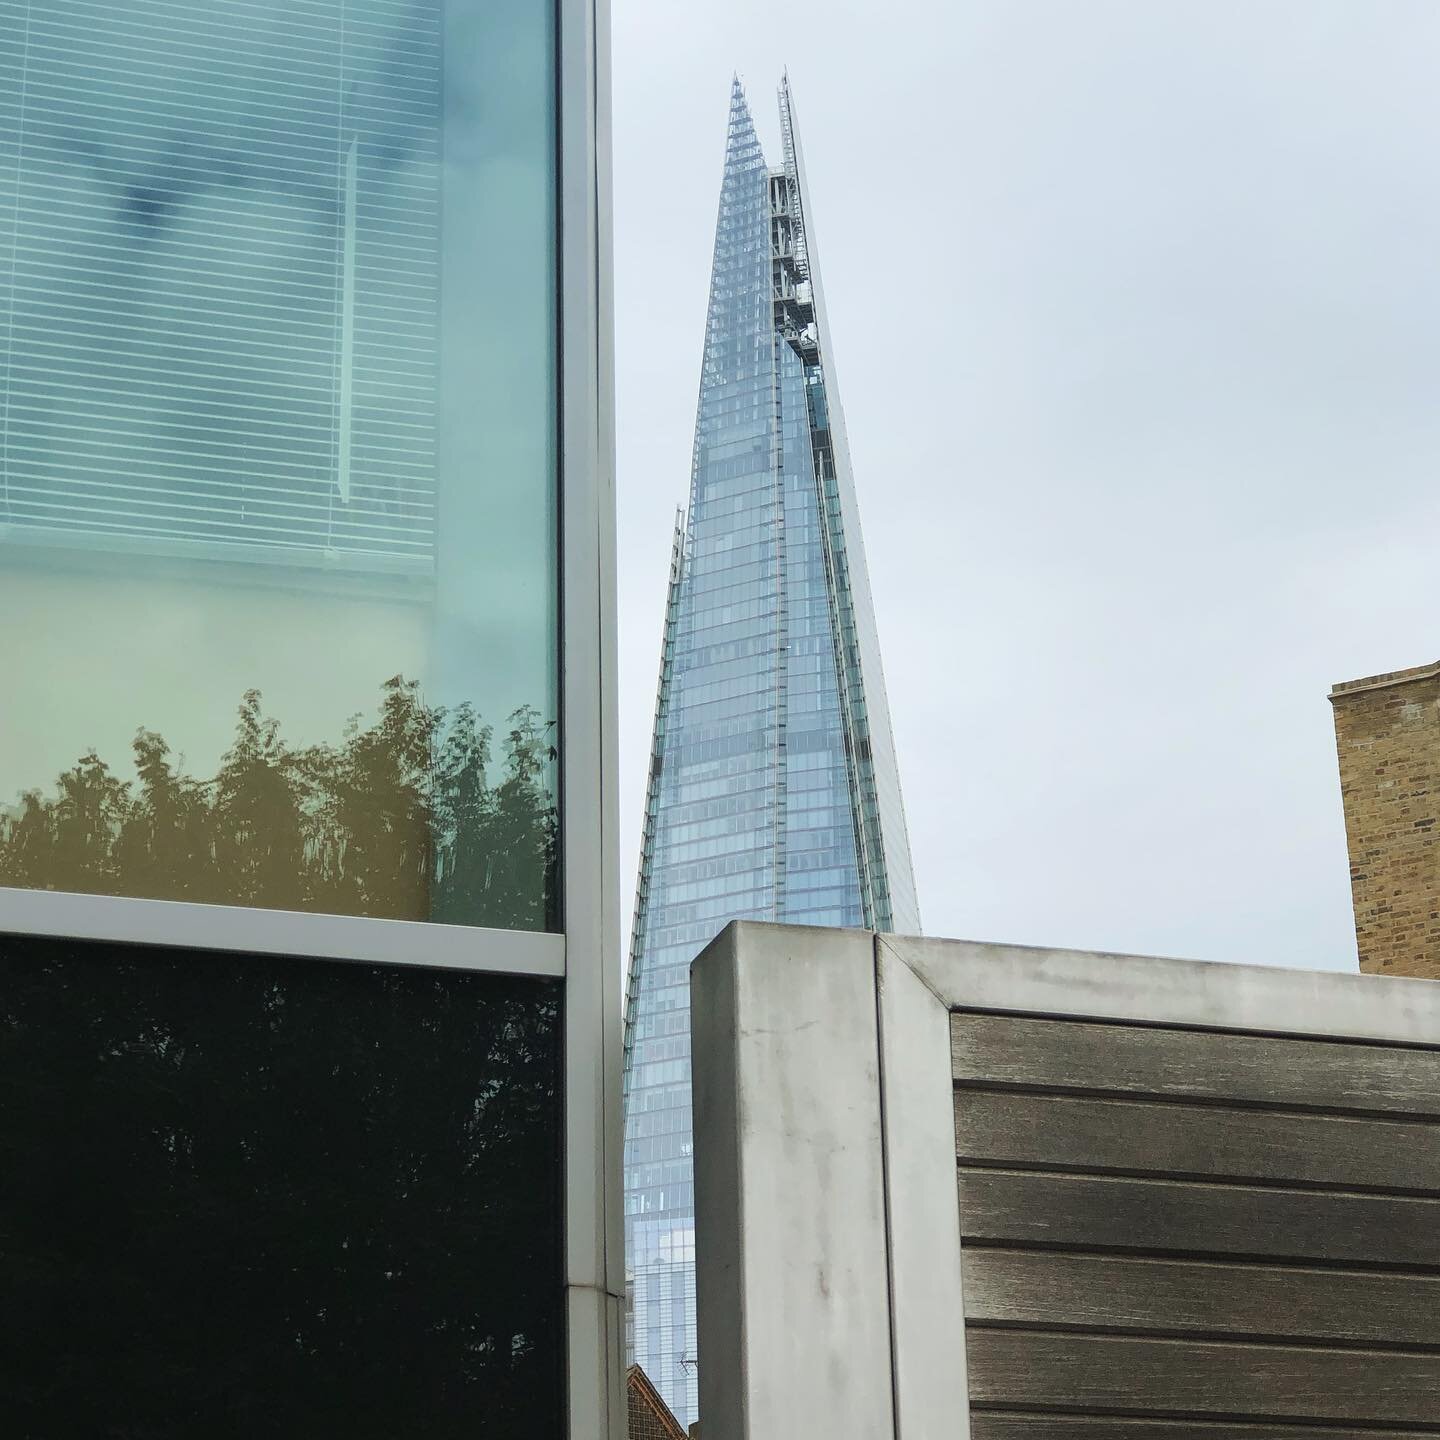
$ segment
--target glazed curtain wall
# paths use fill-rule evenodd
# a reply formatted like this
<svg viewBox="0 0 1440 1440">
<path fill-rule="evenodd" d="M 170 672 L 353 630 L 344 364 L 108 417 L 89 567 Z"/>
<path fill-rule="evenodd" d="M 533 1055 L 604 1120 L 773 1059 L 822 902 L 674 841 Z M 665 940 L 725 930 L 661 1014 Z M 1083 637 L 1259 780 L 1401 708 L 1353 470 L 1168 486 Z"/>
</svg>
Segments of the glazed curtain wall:
<svg viewBox="0 0 1440 1440">
<path fill-rule="evenodd" d="M 556 13 L 543 0 L 0 0 L 0 778 L 0 1382 L 7 1435 L 475 1436 L 559 1440 L 567 1425 L 563 1054 L 579 1052 L 561 978 L 516 978 L 536 937 L 439 926 L 560 929 Z M 61 938 L 78 930 L 153 942 L 182 916 L 200 950 Z M 386 965 L 248 952 L 313 947 Z M 40 915 L 50 938 L 15 933 Z"/>
<path fill-rule="evenodd" d="M 691 1111 L 689 965 L 700 949 L 732 918 L 780 919 L 804 924 L 858 926 L 864 921 L 820 497 L 816 481 L 806 367 L 774 321 L 771 249 L 771 176 L 744 97 L 736 88 L 732 101 L 699 401 L 691 503 L 671 618 L 663 734 L 657 736 L 652 835 L 647 843 L 644 910 L 635 953 L 626 1080 L 626 1234 L 631 1283 L 631 1351 L 683 1424 L 696 1419 L 698 1395 Z"/>
<path fill-rule="evenodd" d="M 0 735 L 0 885 L 531 929 L 555 929 L 558 760 L 554 13 L 532 0 L 0 0 L 0 603 L 12 621 L 0 646 L 6 704 Z"/>
</svg>

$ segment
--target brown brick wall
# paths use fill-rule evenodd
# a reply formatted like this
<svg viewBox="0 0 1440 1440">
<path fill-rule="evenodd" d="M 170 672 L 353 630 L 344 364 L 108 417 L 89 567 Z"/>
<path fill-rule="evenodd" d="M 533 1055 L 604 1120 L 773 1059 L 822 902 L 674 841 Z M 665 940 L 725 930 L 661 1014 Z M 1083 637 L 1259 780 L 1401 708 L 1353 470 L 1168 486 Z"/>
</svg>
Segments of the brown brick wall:
<svg viewBox="0 0 1440 1440">
<path fill-rule="evenodd" d="M 1360 965 L 1365 972 L 1440 979 L 1440 663 L 1335 685 L 1332 695 Z"/>
<path fill-rule="evenodd" d="M 628 1440 L 673 1440 L 673 1431 L 666 1429 L 658 1416 L 646 1405 L 632 1394 L 630 1398 L 629 1411 Z"/>
<path fill-rule="evenodd" d="M 628 1423 L 627 1430 L 628 1440 L 686 1440 L 686 1436 L 639 1366 L 630 1366 L 627 1372 Z"/>
</svg>

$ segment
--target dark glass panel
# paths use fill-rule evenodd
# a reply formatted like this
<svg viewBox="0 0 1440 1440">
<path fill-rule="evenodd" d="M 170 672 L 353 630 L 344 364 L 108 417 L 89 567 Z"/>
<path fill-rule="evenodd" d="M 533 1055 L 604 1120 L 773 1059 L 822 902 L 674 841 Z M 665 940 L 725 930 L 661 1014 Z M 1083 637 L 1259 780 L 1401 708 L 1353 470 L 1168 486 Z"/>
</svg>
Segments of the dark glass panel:
<svg viewBox="0 0 1440 1440">
<path fill-rule="evenodd" d="M 223 1436 L 557 1440 L 563 1429 L 558 983 L 468 973 L 211 955 L 0 936 L 0 1388 L 7 1436 L 179 1440 Z"/>
</svg>

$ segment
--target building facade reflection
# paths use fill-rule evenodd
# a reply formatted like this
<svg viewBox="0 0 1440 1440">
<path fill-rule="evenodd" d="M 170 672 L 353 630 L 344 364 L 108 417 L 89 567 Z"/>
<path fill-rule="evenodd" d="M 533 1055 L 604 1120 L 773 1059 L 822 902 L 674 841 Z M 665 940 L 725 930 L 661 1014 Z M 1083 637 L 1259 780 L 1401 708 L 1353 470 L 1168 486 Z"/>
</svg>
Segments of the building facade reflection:
<svg viewBox="0 0 1440 1440">
<path fill-rule="evenodd" d="M 0 4 L 0 214 L 0 291 L 5 303 L 0 446 L 0 604 L 25 619 L 0 650 L 11 695 L 0 765 L 0 884 L 555 929 L 557 656 L 553 17 L 533 0 L 326 0 L 217 6 L 198 0 L 81 0 Z M 289 888 L 255 883 L 279 844 L 298 873 Z M 497 836 L 523 798 L 534 838 L 500 850 Z M 187 815 L 176 854 L 140 854 L 171 843 L 166 784 Z M 234 824 L 238 764 L 247 799 L 268 817 Z M 498 863 L 506 874 L 496 885 L 474 881 Z"/>
</svg>

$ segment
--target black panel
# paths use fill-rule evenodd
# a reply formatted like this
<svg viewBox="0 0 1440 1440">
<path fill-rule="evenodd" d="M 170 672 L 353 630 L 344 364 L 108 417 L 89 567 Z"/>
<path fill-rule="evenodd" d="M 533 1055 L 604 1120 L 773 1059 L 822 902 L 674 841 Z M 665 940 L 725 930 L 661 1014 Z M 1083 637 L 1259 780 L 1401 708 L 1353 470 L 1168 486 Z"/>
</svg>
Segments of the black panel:
<svg viewBox="0 0 1440 1440">
<path fill-rule="evenodd" d="M 6 1436 L 43 1437 L 386 1437 L 549 1440 L 562 1434 L 563 1323 L 558 983 L 452 972 L 215 955 L 0 937 L 0 1383 Z"/>
</svg>

